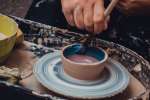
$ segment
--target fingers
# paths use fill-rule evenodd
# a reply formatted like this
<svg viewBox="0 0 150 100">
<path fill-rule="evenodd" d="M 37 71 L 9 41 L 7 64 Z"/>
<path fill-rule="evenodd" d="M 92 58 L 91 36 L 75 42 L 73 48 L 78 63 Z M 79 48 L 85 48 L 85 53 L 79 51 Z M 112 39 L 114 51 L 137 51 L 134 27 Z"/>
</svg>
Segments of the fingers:
<svg viewBox="0 0 150 100">
<path fill-rule="evenodd" d="M 95 3 L 94 8 L 94 15 L 93 19 L 94 23 L 94 32 L 97 33 L 102 32 L 105 28 L 106 30 L 107 24 L 106 20 L 105 22 L 104 11 L 104 5 L 102 0 L 99 0 L 99 1 Z"/>
<path fill-rule="evenodd" d="M 62 0 L 62 10 L 67 21 L 71 26 L 75 26 L 75 24 L 73 14 L 73 6 L 68 5 L 68 3 L 64 3 L 64 1 Z"/>
<path fill-rule="evenodd" d="M 122 7 L 123 5 L 123 7 L 126 6 L 126 2 L 122 0 L 118 3 L 117 7 L 118 6 Z"/>
<path fill-rule="evenodd" d="M 77 6 L 74 10 L 74 21 L 76 25 L 79 29 L 84 29 L 84 21 L 83 12 L 83 8 L 82 8 L 79 6 Z"/>
<path fill-rule="evenodd" d="M 84 9 L 84 21 L 85 29 L 90 32 L 93 32 L 94 31 L 94 27 L 93 24 L 94 26 L 93 19 L 93 4 L 90 4 L 90 3 L 86 5 Z"/>
<path fill-rule="evenodd" d="M 126 12 L 124 13 L 129 12 L 133 9 L 134 9 L 135 5 L 136 7 L 136 1 L 138 0 L 120 0 L 117 6 L 120 10 L 124 11 Z"/>
<path fill-rule="evenodd" d="M 73 13 L 69 13 L 71 14 L 67 13 L 65 14 L 64 14 L 66 19 L 69 25 L 70 23 L 71 26 L 75 26 L 74 17 L 73 18 Z"/>
<path fill-rule="evenodd" d="M 68 23 L 72 26 L 76 26 L 80 29 L 84 29 L 90 32 L 94 32 L 97 33 L 101 32 L 107 28 L 107 23 L 106 19 L 104 15 L 104 4 L 103 0 L 61 0 L 62 2 L 62 7 L 64 15 Z"/>
</svg>

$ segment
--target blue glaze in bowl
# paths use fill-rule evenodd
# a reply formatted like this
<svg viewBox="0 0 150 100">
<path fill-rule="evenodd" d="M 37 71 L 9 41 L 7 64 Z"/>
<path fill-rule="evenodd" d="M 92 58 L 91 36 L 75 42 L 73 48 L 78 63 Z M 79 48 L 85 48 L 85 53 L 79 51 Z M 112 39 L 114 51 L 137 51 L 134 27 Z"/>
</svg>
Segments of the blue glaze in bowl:
<svg viewBox="0 0 150 100">
<path fill-rule="evenodd" d="M 85 55 L 90 56 L 94 58 L 95 58 L 100 61 L 104 59 L 106 55 L 103 49 L 94 47 L 87 47 L 87 49 L 85 53 Z M 63 54 L 66 58 L 72 55 L 77 54 L 78 54 L 78 53 L 82 47 L 82 45 L 80 44 L 74 44 L 69 46 L 64 50 Z"/>
</svg>

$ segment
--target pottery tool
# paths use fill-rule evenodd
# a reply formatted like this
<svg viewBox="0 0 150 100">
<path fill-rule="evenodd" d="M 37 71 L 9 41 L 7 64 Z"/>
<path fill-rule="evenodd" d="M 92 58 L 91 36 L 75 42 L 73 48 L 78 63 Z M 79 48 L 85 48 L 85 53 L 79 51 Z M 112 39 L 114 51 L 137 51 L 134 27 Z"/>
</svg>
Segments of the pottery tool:
<svg viewBox="0 0 150 100">
<path fill-rule="evenodd" d="M 87 37 L 86 38 L 82 43 L 82 45 L 79 51 L 78 50 L 78 54 L 85 54 L 86 50 L 88 46 L 88 45 L 93 38 L 95 38 L 95 34 L 92 34 L 92 33 Z M 112 0 L 108 7 L 107 8 L 104 13 L 106 19 L 108 17 L 118 2 L 120 0 Z"/>
</svg>

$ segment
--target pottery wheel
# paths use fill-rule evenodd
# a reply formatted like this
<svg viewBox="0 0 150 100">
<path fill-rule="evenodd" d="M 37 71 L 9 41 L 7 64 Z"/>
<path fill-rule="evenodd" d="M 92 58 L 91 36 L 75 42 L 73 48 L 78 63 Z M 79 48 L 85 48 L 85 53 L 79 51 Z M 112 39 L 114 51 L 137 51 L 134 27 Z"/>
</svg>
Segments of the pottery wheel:
<svg viewBox="0 0 150 100">
<path fill-rule="evenodd" d="M 79 80 L 72 77 L 66 74 L 63 69 L 62 62 L 61 64 L 60 52 L 54 52 L 56 53 L 47 54 L 40 59 L 35 65 L 33 70 L 34 74 L 39 82 L 44 86 L 50 90 L 56 93 L 69 97 L 87 99 L 96 99 L 114 96 L 115 95 L 125 90 L 128 85 L 129 81 L 129 74 L 125 67 L 118 62 L 110 58 L 108 60 L 108 64 L 107 62 L 105 70 L 98 80 L 94 81 L 89 81 Z"/>
</svg>

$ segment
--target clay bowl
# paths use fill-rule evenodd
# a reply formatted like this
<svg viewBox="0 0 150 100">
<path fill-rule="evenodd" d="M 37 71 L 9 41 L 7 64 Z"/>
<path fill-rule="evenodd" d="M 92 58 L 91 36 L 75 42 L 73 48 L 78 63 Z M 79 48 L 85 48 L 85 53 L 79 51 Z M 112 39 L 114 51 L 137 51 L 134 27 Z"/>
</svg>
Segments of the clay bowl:
<svg viewBox="0 0 150 100">
<path fill-rule="evenodd" d="M 62 49 L 62 52 L 61 57 L 64 70 L 65 73 L 73 77 L 74 78 L 82 80 L 95 80 L 99 79 L 101 73 L 103 72 L 105 65 L 106 62 L 108 57 L 107 53 L 101 48 L 89 47 L 87 49 L 85 55 L 88 56 L 92 57 L 98 60 L 96 61 L 98 62 L 87 63 L 83 63 L 75 62 L 67 58 L 70 56 L 74 55 L 80 50 L 81 46 L 81 44 L 73 44 L 68 46 L 67 46 Z"/>
<path fill-rule="evenodd" d="M 0 14 L 0 33 L 5 35 L 7 37 L 3 39 L 0 39 L 0 63 L 2 63 L 7 57 L 12 50 L 15 44 L 18 27 L 18 24 L 12 19 L 4 15 Z"/>
</svg>

